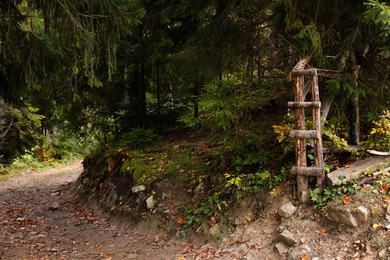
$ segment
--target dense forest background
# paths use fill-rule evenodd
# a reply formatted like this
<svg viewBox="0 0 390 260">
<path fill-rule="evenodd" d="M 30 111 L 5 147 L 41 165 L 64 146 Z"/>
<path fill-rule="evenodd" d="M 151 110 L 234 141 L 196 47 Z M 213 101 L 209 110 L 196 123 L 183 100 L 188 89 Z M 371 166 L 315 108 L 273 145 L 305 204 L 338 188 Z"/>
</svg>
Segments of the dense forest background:
<svg viewBox="0 0 390 260">
<path fill-rule="evenodd" d="M 390 2 L 349 0 L 313 1 L 280 0 L 276 1 L 236 0 L 189 1 L 185 0 L 117 0 L 113 1 L 67 0 L 3 0 L 0 5 L 0 163 L 2 167 L 13 163 L 34 162 L 35 167 L 42 161 L 65 159 L 76 153 L 83 153 L 92 149 L 95 144 L 128 146 L 132 148 L 143 149 L 160 135 L 176 129 L 172 138 L 176 138 L 178 126 L 184 132 L 186 127 L 196 128 L 213 134 L 212 144 L 224 146 L 218 152 L 218 166 L 224 165 L 234 173 L 251 173 L 267 166 L 270 171 L 279 171 L 294 150 L 288 137 L 293 121 L 287 110 L 287 102 L 293 98 L 292 86 L 285 77 L 300 58 L 310 56 L 310 65 L 319 69 L 324 135 L 327 145 L 347 148 L 347 143 L 369 146 L 389 146 L 390 117 L 389 113 L 390 21 Z"/>
</svg>

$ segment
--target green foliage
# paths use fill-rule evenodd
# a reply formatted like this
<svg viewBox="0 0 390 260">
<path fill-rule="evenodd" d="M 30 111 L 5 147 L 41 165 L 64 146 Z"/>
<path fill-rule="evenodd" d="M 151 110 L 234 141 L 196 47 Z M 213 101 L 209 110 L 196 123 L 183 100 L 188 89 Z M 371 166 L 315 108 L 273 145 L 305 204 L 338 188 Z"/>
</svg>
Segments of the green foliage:
<svg viewBox="0 0 390 260">
<path fill-rule="evenodd" d="M 382 57 L 387 59 L 390 58 L 390 49 L 388 44 L 390 39 L 390 6 L 388 6 L 388 3 L 382 2 L 375 0 L 369 0 L 364 3 L 366 7 L 366 10 L 364 14 L 364 19 L 368 24 L 373 23 L 379 31 L 379 37 L 376 37 L 376 41 L 380 44 L 379 47 L 379 52 Z"/>
<path fill-rule="evenodd" d="M 356 192 L 356 187 L 358 187 L 359 186 L 356 181 L 352 181 L 347 184 L 342 184 L 341 182 L 338 186 L 332 187 L 325 187 L 322 194 L 320 188 L 310 189 L 311 200 L 315 203 L 314 208 L 315 209 L 320 210 L 318 211 L 326 212 L 328 207 L 329 202 L 337 200 L 347 195 L 349 195 Z"/>
<path fill-rule="evenodd" d="M 301 47 L 303 53 L 313 53 L 315 56 L 320 57 L 322 56 L 322 49 L 321 36 L 319 32 L 317 31 L 316 26 L 315 24 L 310 24 L 302 27 L 298 33 L 294 36 L 296 39 L 300 40 Z"/>
<path fill-rule="evenodd" d="M 130 147 L 133 149 L 143 149 L 157 141 L 158 137 L 154 132 L 152 129 L 135 128 L 126 133 L 122 134 L 121 139 L 119 142 L 121 146 L 125 146 Z"/>
<path fill-rule="evenodd" d="M 367 142 L 370 147 L 376 147 L 381 146 L 390 147 L 390 110 L 387 110 L 383 112 L 383 113 L 379 118 L 379 120 L 373 122 L 374 127 L 372 129 L 368 137 L 368 138 Z"/>
<path fill-rule="evenodd" d="M 186 126 L 193 127 L 197 126 L 210 131 L 217 131 L 229 129 L 233 127 L 237 130 L 239 126 L 242 126 L 252 122 L 252 113 L 257 110 L 261 109 L 272 97 L 272 91 L 268 91 L 264 89 L 260 88 L 253 84 L 241 75 L 227 74 L 223 76 L 222 81 L 217 80 L 205 86 L 204 93 L 201 94 L 199 98 L 199 118 L 193 118 L 193 110 L 180 118 L 178 122 L 183 122 Z"/>
<path fill-rule="evenodd" d="M 34 147 L 34 148 L 30 150 L 26 150 L 24 154 L 14 160 L 10 167 L 11 168 L 21 170 L 34 170 L 38 169 L 43 168 L 46 166 L 43 162 L 40 162 L 38 158 L 34 155 L 37 155 L 33 152 L 42 149 L 39 147 Z"/>
</svg>

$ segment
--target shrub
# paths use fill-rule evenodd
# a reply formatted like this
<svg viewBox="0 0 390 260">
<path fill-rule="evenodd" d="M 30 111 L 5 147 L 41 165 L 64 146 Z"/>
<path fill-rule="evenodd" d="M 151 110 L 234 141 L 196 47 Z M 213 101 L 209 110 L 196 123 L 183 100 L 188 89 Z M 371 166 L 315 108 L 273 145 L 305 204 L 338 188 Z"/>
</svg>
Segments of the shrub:
<svg viewBox="0 0 390 260">
<path fill-rule="evenodd" d="M 154 133 L 152 129 L 135 128 L 128 132 L 124 134 L 123 134 L 120 141 L 120 145 L 123 146 L 127 146 L 132 148 L 133 149 L 143 149 L 150 145 L 158 139 L 158 136 Z"/>
<path fill-rule="evenodd" d="M 368 137 L 368 145 L 371 147 L 376 147 L 381 146 L 390 147 L 390 110 L 385 110 L 378 120 L 373 122 L 374 127 L 372 129 Z"/>
</svg>

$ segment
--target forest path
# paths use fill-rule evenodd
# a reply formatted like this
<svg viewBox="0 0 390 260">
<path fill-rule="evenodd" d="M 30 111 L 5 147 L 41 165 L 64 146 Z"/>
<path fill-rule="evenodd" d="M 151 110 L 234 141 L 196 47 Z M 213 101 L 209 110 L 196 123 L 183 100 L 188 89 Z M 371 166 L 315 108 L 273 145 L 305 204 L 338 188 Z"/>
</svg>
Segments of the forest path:
<svg viewBox="0 0 390 260">
<path fill-rule="evenodd" d="M 72 184 L 78 177 L 82 170 L 81 161 L 77 161 L 72 164 L 37 172 L 24 172 L 7 179 L 0 181 L 0 259 L 135 259 L 195 259 L 195 250 L 199 254 L 200 248 L 194 247 L 185 242 L 175 241 L 165 241 L 163 237 L 152 233 L 145 228 L 126 228 L 118 226 L 97 215 L 90 209 L 77 202 L 71 188 Z"/>
</svg>

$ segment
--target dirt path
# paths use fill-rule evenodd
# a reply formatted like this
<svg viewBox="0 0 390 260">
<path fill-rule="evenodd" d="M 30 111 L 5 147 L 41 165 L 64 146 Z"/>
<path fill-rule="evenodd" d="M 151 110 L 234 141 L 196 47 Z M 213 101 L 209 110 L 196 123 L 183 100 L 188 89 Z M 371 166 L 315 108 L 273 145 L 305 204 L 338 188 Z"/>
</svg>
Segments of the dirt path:
<svg viewBox="0 0 390 260">
<path fill-rule="evenodd" d="M 54 169 L 37 172 L 23 173 L 0 183 L 0 259 L 135 259 L 194 259 L 202 252 L 201 248 L 195 247 L 181 241 L 165 241 L 164 237 L 151 233 L 144 229 L 130 229 L 117 226 L 96 215 L 89 209 L 84 207 L 75 200 L 69 185 L 76 180 L 82 170 L 81 162 L 77 161 L 69 165 Z M 203 251 L 206 257 L 210 254 L 208 249 Z"/>
</svg>

